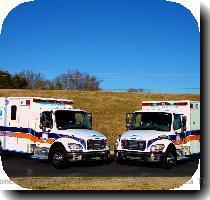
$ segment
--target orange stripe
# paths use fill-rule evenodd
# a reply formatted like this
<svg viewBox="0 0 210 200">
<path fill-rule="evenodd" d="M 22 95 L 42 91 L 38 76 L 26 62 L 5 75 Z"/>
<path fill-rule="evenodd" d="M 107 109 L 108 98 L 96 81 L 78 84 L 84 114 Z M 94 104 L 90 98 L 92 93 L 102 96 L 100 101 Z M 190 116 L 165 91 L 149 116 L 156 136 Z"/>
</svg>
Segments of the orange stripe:
<svg viewBox="0 0 210 200">
<path fill-rule="evenodd" d="M 15 132 L 14 131 L 13 136 L 19 138 L 24 138 L 32 140 L 32 136 L 33 137 L 31 134 L 19 132 Z"/>
<path fill-rule="evenodd" d="M 180 140 L 180 144 L 179 142 L 178 144 L 176 140 L 173 140 L 173 142 L 175 145 L 182 144 L 186 144 L 186 143 L 191 141 L 196 140 L 200 141 L 200 135 L 189 135 L 191 136 L 187 136 L 186 139 L 182 140 Z"/>
<path fill-rule="evenodd" d="M 30 140 L 34 142 L 47 143 L 51 144 L 56 140 L 51 138 L 48 138 L 46 142 L 44 142 L 43 138 L 39 138 L 34 136 L 29 133 L 15 132 L 14 133 L 14 137 L 21 138 L 29 139 Z"/>
<path fill-rule="evenodd" d="M 187 142 L 190 141 L 195 140 L 199 140 L 200 142 L 200 135 L 191 135 L 186 138 Z"/>
</svg>

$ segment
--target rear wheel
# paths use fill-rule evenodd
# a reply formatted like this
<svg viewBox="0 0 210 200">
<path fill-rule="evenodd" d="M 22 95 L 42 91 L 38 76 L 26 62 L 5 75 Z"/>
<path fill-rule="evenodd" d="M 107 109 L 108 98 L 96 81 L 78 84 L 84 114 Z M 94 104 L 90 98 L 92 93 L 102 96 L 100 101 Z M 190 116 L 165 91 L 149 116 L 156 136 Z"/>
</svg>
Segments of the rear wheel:
<svg viewBox="0 0 210 200">
<path fill-rule="evenodd" d="M 175 147 L 171 146 L 169 146 L 165 153 L 164 157 L 163 155 L 162 168 L 166 169 L 170 169 L 174 167 L 176 164 L 177 160 L 177 156 Z"/>
<path fill-rule="evenodd" d="M 5 160 L 7 157 L 7 155 L 5 151 L 3 151 L 1 141 L 0 142 L 0 154 L 1 160 Z"/>
<path fill-rule="evenodd" d="M 50 153 L 50 161 L 55 168 L 61 169 L 66 167 L 68 163 L 68 161 L 66 151 L 64 148 L 57 148 L 53 149 Z"/>
</svg>

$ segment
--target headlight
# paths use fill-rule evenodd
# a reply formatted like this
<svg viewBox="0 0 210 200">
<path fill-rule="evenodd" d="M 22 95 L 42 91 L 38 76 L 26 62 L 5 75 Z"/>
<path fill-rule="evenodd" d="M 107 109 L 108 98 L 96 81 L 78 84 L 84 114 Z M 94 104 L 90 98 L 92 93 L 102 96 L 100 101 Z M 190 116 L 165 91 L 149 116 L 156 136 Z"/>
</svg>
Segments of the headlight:
<svg viewBox="0 0 210 200">
<path fill-rule="evenodd" d="M 69 143 L 68 146 L 70 149 L 75 150 L 79 150 L 83 149 L 82 145 L 74 143 Z"/>
<path fill-rule="evenodd" d="M 163 150 L 164 148 L 164 144 L 155 144 L 157 145 L 153 145 L 150 147 L 150 151 L 153 152 L 158 152 Z"/>
</svg>

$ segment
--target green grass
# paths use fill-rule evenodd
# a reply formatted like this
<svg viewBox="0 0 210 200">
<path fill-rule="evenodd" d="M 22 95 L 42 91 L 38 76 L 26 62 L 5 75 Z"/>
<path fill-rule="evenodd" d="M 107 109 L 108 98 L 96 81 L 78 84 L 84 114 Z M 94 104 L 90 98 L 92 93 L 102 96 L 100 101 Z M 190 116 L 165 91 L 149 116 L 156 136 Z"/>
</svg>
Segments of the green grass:
<svg viewBox="0 0 210 200">
<path fill-rule="evenodd" d="M 161 94 L 139 93 L 115 92 L 87 91 L 66 91 L 52 90 L 48 91 L 38 90 L 16 90 L 0 89 L 0 96 L 33 96 L 53 98 L 61 98 L 70 99 L 74 100 L 74 107 L 83 109 L 93 114 L 93 128 L 107 135 L 110 142 L 111 149 L 113 149 L 115 141 L 117 135 L 125 131 L 125 114 L 128 112 L 133 112 L 141 108 L 141 102 L 147 100 L 200 100 L 200 96 L 191 94 Z"/>
</svg>

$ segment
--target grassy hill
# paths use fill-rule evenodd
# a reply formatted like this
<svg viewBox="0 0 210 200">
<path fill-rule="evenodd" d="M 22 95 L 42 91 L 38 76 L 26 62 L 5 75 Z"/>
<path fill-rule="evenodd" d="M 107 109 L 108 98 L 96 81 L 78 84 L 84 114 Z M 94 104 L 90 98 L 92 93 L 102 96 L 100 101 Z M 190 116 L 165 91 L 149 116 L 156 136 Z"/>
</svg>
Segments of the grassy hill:
<svg viewBox="0 0 210 200">
<path fill-rule="evenodd" d="M 125 114 L 128 112 L 133 112 L 141 108 L 141 102 L 147 100 L 200 100 L 200 96 L 192 94 L 161 94 L 139 93 L 116 92 L 86 91 L 63 91 L 53 90 L 49 91 L 39 90 L 8 90 L 0 89 L 0 97 L 7 96 L 30 96 L 54 98 L 61 98 L 70 99 L 74 100 L 74 107 L 83 109 L 93 114 L 93 128 L 107 135 L 109 139 L 111 148 L 113 149 L 115 141 L 116 136 L 124 131 L 125 131 Z"/>
</svg>

